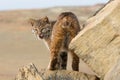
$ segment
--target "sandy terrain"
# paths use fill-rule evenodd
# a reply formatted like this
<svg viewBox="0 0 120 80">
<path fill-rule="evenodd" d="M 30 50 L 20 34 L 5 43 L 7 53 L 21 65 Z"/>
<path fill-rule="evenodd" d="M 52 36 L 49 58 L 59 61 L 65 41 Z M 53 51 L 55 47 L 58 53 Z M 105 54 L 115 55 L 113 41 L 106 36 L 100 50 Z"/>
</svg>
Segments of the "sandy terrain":
<svg viewBox="0 0 120 80">
<path fill-rule="evenodd" d="M 61 7 L 46 9 L 27 10 L 23 10 L 7 11 L 1 11 L 0 14 L 0 80 L 10 80 L 14 79 L 15 75 L 18 71 L 18 69 L 24 65 L 25 65 L 32 62 L 33 63 L 37 66 L 38 69 L 42 68 L 46 68 L 49 60 L 49 53 L 43 42 L 39 40 L 37 40 L 31 32 L 31 27 L 27 22 L 28 19 L 31 18 L 38 18 L 42 16 L 46 16 L 50 17 L 50 19 L 54 20 L 61 12 L 66 11 L 71 11 L 75 13 L 79 19 L 80 23 L 83 24 L 88 18 L 94 14 L 94 12 L 98 10 L 101 6 L 102 5 L 95 5 L 95 6 L 77 7 Z M 68 64 L 69 65 L 70 65 L 70 59 Z M 69 67 L 68 67 L 68 69 L 72 69 Z M 83 65 L 82 67 L 84 67 Z"/>
</svg>

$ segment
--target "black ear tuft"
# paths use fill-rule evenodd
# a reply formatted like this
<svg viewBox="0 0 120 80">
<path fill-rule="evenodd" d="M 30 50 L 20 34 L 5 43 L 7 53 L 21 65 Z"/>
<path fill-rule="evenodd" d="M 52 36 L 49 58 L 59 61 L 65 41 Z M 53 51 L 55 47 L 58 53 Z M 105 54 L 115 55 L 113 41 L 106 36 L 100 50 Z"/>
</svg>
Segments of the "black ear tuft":
<svg viewBox="0 0 120 80">
<path fill-rule="evenodd" d="M 42 19 L 46 22 L 49 23 L 49 20 L 47 16 L 46 16 Z"/>
<path fill-rule="evenodd" d="M 29 22 L 33 27 L 36 21 L 35 19 L 30 18 L 28 22 Z"/>
</svg>

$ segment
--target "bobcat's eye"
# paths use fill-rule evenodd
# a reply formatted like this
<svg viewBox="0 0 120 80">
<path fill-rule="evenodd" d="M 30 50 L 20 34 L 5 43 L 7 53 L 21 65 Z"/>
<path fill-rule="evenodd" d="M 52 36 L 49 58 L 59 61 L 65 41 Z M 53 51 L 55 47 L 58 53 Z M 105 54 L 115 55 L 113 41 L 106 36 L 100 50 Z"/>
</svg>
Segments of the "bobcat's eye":
<svg viewBox="0 0 120 80">
<path fill-rule="evenodd" d="M 32 28 L 32 33 L 36 33 L 35 32 Z"/>
<path fill-rule="evenodd" d="M 45 31 L 46 33 L 46 29 L 44 28 L 40 31 L 44 33 Z"/>
<path fill-rule="evenodd" d="M 47 31 L 50 32 L 50 30 Z"/>
</svg>

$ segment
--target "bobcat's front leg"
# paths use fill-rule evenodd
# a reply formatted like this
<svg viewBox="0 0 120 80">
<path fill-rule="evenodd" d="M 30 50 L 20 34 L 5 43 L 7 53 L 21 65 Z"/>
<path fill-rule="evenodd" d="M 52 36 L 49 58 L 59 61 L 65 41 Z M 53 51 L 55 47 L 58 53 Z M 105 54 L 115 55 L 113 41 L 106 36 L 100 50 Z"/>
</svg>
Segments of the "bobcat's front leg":
<svg viewBox="0 0 120 80">
<path fill-rule="evenodd" d="M 62 43 L 62 39 L 53 39 L 51 42 L 50 53 L 51 57 L 50 58 L 50 64 L 49 62 L 48 69 L 51 70 L 55 70 L 59 68 L 58 61 L 59 54 L 58 56 L 58 54 L 60 50 Z M 56 68 L 57 65 L 58 68 Z"/>
</svg>

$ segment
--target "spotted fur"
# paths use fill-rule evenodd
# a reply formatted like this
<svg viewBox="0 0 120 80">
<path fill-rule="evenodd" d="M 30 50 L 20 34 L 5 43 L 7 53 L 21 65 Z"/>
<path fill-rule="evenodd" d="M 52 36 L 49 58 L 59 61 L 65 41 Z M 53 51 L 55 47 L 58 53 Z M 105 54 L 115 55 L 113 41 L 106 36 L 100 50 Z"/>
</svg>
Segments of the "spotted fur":
<svg viewBox="0 0 120 80">
<path fill-rule="evenodd" d="M 64 12 L 62 13 L 58 16 L 57 20 L 53 22 L 49 21 L 48 17 L 42 18 L 38 20 L 31 19 L 30 21 L 33 27 L 34 33 L 38 36 L 39 36 L 40 39 L 44 39 L 47 43 L 48 44 L 51 56 L 49 57 L 51 58 L 48 66 L 48 69 L 52 70 L 59 69 L 66 69 L 67 63 L 67 53 L 70 52 L 72 56 L 72 69 L 76 71 L 80 70 L 79 69 L 79 60 L 78 56 L 74 53 L 75 52 L 71 50 L 70 51 L 68 47 L 71 40 L 77 35 L 80 30 L 80 26 L 77 18 L 72 12 Z"/>
</svg>

